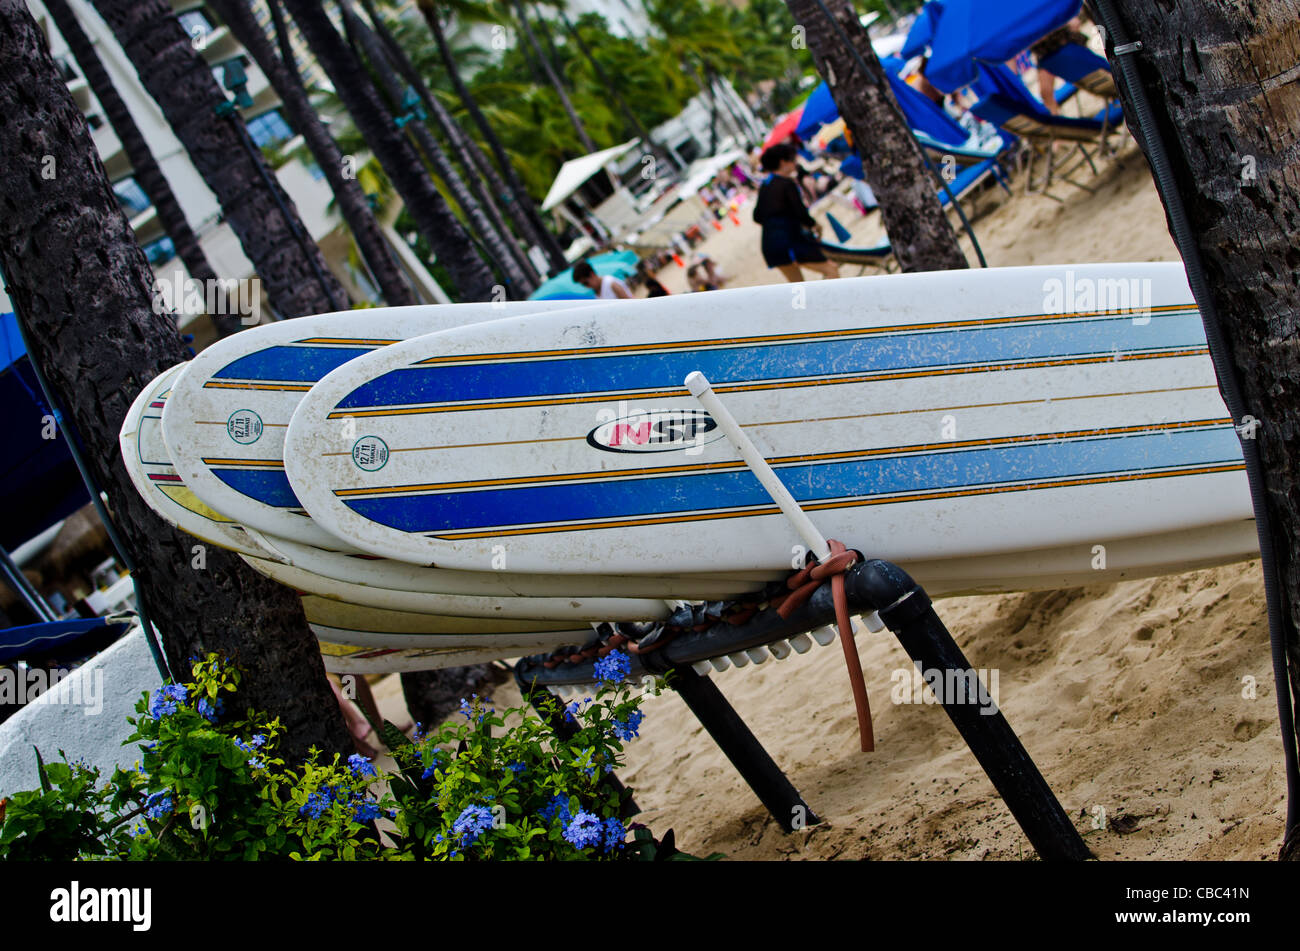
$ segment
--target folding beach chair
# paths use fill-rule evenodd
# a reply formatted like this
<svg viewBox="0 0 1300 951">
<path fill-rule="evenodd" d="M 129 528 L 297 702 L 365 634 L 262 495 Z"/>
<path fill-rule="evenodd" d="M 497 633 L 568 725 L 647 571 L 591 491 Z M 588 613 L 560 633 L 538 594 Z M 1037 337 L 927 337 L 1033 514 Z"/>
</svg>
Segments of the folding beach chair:
<svg viewBox="0 0 1300 951">
<path fill-rule="evenodd" d="M 839 241 L 822 240 L 818 243 L 824 255 L 830 260 L 840 264 L 860 265 L 861 273 L 865 273 L 870 267 L 890 272 L 896 269 L 896 262 L 893 256 L 891 244 L 887 238 L 873 246 L 852 246 Z"/>
<path fill-rule="evenodd" d="M 1069 43 L 1041 61 L 1038 67 L 1062 79 L 1069 85 L 1083 89 L 1106 101 L 1108 106 L 1118 98 L 1118 90 L 1108 61 L 1082 45 Z M 1057 98 L 1058 103 L 1062 101 L 1059 92 Z"/>
<path fill-rule="evenodd" d="M 1054 115 L 1035 98 L 1017 77 L 1004 66 L 980 64 L 981 82 L 977 85 L 983 96 L 971 109 L 975 115 L 1024 140 L 1029 147 L 1025 191 L 1038 191 L 1057 200 L 1048 190 L 1057 175 L 1074 186 L 1091 193 L 1094 189 L 1069 177 L 1086 162 L 1095 175 L 1098 171 L 1088 146 L 1110 151 L 1105 137 L 1113 130 L 1113 109 L 1104 109 L 1096 118 L 1079 118 Z M 1080 157 L 1064 168 L 1057 168 L 1054 145 L 1058 141 L 1073 142 Z M 1046 161 L 1046 169 L 1039 187 L 1035 187 L 1033 171 L 1034 162 L 1040 156 Z"/>
</svg>

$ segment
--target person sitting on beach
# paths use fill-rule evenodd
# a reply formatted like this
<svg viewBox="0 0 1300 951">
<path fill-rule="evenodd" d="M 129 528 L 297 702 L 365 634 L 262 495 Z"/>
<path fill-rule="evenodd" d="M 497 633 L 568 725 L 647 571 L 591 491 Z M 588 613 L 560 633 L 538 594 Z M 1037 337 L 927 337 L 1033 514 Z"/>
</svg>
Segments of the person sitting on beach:
<svg viewBox="0 0 1300 951">
<path fill-rule="evenodd" d="M 573 267 L 573 280 L 577 283 L 585 286 L 594 291 L 597 298 L 603 300 L 630 299 L 634 296 L 624 282 L 610 275 L 598 275 L 587 261 L 581 261 Z"/>
<path fill-rule="evenodd" d="M 1088 47 L 1088 37 L 1080 30 L 1081 22 L 1080 18 L 1076 17 L 1063 26 L 1041 38 L 1030 49 L 1036 65 L 1040 98 L 1047 109 L 1054 115 L 1059 115 L 1061 110 L 1055 96 L 1055 85 L 1056 77 L 1042 67 L 1042 61 L 1064 47 L 1073 43 L 1084 47 Z"/>
<path fill-rule="evenodd" d="M 769 267 L 778 269 L 789 282 L 803 281 L 801 266 L 820 273 L 827 278 L 839 277 L 838 267 L 826 258 L 815 235 L 820 235 L 821 227 L 809 214 L 794 178 L 797 166 L 795 149 L 787 144 L 777 144 L 766 150 L 761 157 L 761 167 L 770 173 L 760 187 L 753 218 L 762 228 L 761 246 L 764 259 Z"/>
</svg>

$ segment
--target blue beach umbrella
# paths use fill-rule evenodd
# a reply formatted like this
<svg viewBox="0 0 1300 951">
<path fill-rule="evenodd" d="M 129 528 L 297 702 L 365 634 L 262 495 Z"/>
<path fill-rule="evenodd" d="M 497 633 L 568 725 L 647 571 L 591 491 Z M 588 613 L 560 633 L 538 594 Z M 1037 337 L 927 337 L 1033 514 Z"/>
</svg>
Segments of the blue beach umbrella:
<svg viewBox="0 0 1300 951">
<path fill-rule="evenodd" d="M 943 10 L 944 0 L 931 0 L 919 12 L 910 29 L 900 52 L 901 57 L 906 60 L 922 54 L 931 43 Z"/>
<path fill-rule="evenodd" d="M 930 43 L 931 53 L 926 70 L 926 78 L 938 89 L 949 93 L 977 79 L 976 59 L 997 63 L 1011 59 L 1079 14 L 1082 0 L 944 0 L 943 12 Z"/>
<path fill-rule="evenodd" d="M 573 278 L 573 269 L 571 268 L 549 279 L 530 295 L 529 300 L 571 300 L 594 299 L 595 295 L 591 289 L 576 282 Z M 602 276 L 608 275 L 622 280 L 634 273 L 639 259 L 634 251 L 625 250 L 610 252 L 587 259 L 595 272 Z"/>
</svg>

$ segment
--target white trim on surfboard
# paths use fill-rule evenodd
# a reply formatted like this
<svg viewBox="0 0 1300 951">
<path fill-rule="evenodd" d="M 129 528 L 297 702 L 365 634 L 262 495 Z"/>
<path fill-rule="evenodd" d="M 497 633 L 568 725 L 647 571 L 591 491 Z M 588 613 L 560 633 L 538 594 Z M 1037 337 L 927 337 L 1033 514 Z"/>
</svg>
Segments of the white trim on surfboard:
<svg viewBox="0 0 1300 951">
<path fill-rule="evenodd" d="M 303 505 L 328 530 L 362 551 L 419 564 L 483 571 L 503 549 L 513 571 L 584 573 L 595 557 L 608 573 L 781 570 L 798 554 L 798 539 L 681 384 L 688 369 L 700 369 L 825 534 L 904 565 L 1199 530 L 1223 535 L 1222 558 L 1250 557 L 1233 548 L 1251 511 L 1238 442 L 1217 390 L 1200 322 L 1179 263 L 1012 268 L 896 275 L 742 289 L 659 299 L 655 308 L 594 304 L 575 314 L 535 315 L 443 331 L 357 358 L 323 377 L 297 407 L 285 441 L 286 472 Z M 1147 551 L 1148 567 L 1179 565 L 1178 551 Z M 337 426 L 342 417 L 357 421 L 359 439 L 343 440 Z M 997 585 L 1003 567 L 993 558 L 978 585 Z"/>
</svg>

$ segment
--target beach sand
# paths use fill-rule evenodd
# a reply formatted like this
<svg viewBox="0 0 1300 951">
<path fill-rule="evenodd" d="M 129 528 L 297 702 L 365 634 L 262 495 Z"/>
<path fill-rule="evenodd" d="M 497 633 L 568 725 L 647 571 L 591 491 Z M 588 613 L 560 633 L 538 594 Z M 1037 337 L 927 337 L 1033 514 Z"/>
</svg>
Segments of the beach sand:
<svg viewBox="0 0 1300 951">
<path fill-rule="evenodd" d="M 1102 859 L 1272 859 L 1281 845 L 1285 788 L 1261 577 L 1257 561 L 1174 576 L 1069 590 L 942 600 L 935 606 L 974 667 L 998 670 L 999 705 L 1093 852 Z M 712 677 L 823 822 L 791 835 L 783 833 L 680 700 L 670 692 L 646 700 L 641 738 L 629 743 L 621 778 L 634 789 L 643 821 L 659 834 L 675 828 L 679 847 L 697 854 L 720 852 L 733 859 L 1028 859 L 1035 853 L 939 705 L 891 703 L 892 674 L 912 667 L 891 633 L 862 634 L 857 638 L 874 714 L 876 752 L 859 753 L 852 696 L 838 645 Z M 1145 161 L 1130 139 L 1117 158 L 1103 162 L 1092 195 L 1061 182 L 1052 189 L 1064 202 L 1015 191 L 975 225 L 990 266 L 1178 259 Z M 702 246 L 738 286 L 775 282 L 780 276 L 763 267 L 749 207 Z M 879 236 L 878 216 L 864 219 L 836 207 L 832 211 L 863 243 Z M 672 265 L 659 276 L 674 294 L 684 289 L 684 272 Z M 495 691 L 498 710 L 520 703 L 511 683 Z M 394 700 L 390 677 L 380 695 Z"/>
</svg>

